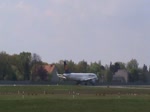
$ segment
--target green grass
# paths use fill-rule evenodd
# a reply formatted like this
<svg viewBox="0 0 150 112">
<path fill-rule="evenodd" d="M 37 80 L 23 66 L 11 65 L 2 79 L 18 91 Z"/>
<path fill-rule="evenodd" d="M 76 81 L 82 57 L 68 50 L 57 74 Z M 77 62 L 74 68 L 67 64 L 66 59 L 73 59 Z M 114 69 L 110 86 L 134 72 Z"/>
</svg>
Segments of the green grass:
<svg viewBox="0 0 150 112">
<path fill-rule="evenodd" d="M 102 99 L 33 99 L 35 100 L 32 99 L 28 100 L 1 100 L 0 105 L 1 105 L 0 112 L 51 112 L 49 111 L 56 112 L 96 112 L 136 112 L 149 112 L 150 110 L 149 105 L 150 107 L 150 100 L 142 99 Z"/>
<path fill-rule="evenodd" d="M 102 88 L 96 87 L 74 86 L 12 86 L 14 87 L 8 86 L 1 86 L 0 89 L 0 112 L 150 112 L 150 90 L 148 89 L 131 89 L 123 88 L 125 89 L 113 88 Z"/>
</svg>

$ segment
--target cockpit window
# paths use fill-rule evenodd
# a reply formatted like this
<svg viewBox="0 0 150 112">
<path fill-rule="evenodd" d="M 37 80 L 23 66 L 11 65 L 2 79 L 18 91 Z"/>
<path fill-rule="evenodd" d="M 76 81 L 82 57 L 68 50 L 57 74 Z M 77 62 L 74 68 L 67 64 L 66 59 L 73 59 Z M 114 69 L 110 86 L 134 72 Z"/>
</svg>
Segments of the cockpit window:
<svg viewBox="0 0 150 112">
<path fill-rule="evenodd" d="M 88 76 L 92 77 L 95 75 L 91 74 Z"/>
</svg>

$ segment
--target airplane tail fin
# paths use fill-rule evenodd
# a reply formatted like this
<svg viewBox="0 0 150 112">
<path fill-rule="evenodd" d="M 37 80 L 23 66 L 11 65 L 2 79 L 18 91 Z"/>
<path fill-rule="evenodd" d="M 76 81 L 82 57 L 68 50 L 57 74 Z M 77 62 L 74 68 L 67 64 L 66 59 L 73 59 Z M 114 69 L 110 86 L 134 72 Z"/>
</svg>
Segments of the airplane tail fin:
<svg viewBox="0 0 150 112">
<path fill-rule="evenodd" d="M 64 69 L 65 73 L 69 73 L 69 69 L 68 68 L 67 63 L 68 62 L 64 61 Z"/>
</svg>

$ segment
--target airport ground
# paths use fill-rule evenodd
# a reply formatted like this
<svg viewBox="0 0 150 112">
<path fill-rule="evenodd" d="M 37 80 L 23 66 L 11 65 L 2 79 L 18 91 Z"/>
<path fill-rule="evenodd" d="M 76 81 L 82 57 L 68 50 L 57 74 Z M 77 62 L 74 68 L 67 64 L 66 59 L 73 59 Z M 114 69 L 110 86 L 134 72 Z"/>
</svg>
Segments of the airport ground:
<svg viewBox="0 0 150 112">
<path fill-rule="evenodd" d="M 0 86 L 0 112 L 149 112 L 150 110 L 149 105 L 150 107 L 150 86 L 93 86 L 60 86 L 62 85 L 54 86 L 47 85 L 41 86 L 40 85 L 34 86 L 18 86 L 14 85 L 12 86 Z"/>
</svg>

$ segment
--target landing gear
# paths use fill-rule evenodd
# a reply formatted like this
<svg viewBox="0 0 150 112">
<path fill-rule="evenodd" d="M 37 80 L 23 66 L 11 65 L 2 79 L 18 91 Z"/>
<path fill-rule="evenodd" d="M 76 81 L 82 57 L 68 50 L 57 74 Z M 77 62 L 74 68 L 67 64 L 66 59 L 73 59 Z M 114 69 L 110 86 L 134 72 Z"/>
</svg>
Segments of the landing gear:
<svg viewBox="0 0 150 112">
<path fill-rule="evenodd" d="M 95 83 L 91 82 L 90 82 L 94 87 Z"/>
<path fill-rule="evenodd" d="M 90 83 L 94 86 L 96 82 L 95 80 L 91 80 Z"/>
</svg>

